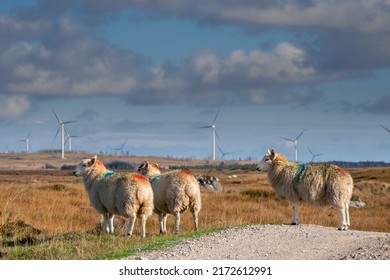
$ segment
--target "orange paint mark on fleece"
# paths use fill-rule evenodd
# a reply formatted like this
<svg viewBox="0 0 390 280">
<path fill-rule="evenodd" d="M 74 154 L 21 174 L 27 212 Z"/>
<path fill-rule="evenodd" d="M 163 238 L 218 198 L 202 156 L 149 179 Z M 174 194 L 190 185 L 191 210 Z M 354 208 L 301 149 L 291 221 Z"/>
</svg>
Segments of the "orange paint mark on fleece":
<svg viewBox="0 0 390 280">
<path fill-rule="evenodd" d="M 133 179 L 140 182 L 144 183 L 148 183 L 149 182 L 143 175 L 139 174 L 132 174 Z"/>
<path fill-rule="evenodd" d="M 343 174 L 343 175 L 347 175 L 349 173 L 347 171 L 337 166 L 335 166 L 336 170 Z"/>
<path fill-rule="evenodd" d="M 192 174 L 189 170 L 185 169 L 183 169 L 180 171 L 180 175 L 181 174 L 188 176 L 188 175 L 192 176 Z"/>
<path fill-rule="evenodd" d="M 97 168 L 105 168 L 104 164 L 100 161 L 99 160 L 95 160 L 94 166 Z"/>
</svg>

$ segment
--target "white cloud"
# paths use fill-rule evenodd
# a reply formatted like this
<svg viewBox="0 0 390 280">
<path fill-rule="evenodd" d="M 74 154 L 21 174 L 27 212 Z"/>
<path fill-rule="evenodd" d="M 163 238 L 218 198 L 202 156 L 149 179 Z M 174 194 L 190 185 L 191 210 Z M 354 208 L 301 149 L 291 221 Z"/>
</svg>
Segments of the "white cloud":
<svg viewBox="0 0 390 280">
<path fill-rule="evenodd" d="M 11 96 L 11 97 L 3 95 L 0 95 L 0 119 L 15 119 L 20 117 L 31 109 L 31 104 L 27 98 L 22 96 Z"/>
</svg>

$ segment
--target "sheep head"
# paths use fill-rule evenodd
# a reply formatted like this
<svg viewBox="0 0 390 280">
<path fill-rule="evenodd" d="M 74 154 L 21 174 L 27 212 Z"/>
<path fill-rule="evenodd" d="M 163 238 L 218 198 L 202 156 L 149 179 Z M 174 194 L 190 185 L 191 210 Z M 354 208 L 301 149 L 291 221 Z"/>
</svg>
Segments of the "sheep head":
<svg viewBox="0 0 390 280">
<path fill-rule="evenodd" d="M 150 163 L 147 161 L 143 162 L 138 168 L 138 172 L 146 177 L 155 175 L 160 174 L 159 165 L 156 163 Z"/>
<path fill-rule="evenodd" d="M 272 147 L 271 151 L 269 150 L 268 150 L 266 155 L 264 155 L 260 162 L 258 164 L 257 169 L 260 173 L 262 171 L 267 171 L 270 169 L 272 162 L 276 159 L 278 154 L 276 154 L 274 149 Z"/>
<path fill-rule="evenodd" d="M 73 173 L 76 176 L 83 176 L 92 171 L 90 170 L 97 169 L 103 169 L 104 172 L 106 170 L 104 166 L 101 162 L 97 160 L 97 156 L 96 155 L 90 159 L 85 159 L 81 160 L 79 164 L 76 167 Z"/>
</svg>

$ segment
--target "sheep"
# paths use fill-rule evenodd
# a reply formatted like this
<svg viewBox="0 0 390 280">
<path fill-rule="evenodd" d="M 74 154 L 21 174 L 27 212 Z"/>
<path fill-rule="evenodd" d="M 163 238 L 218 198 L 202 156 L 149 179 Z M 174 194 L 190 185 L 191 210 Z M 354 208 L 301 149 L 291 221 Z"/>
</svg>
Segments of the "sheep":
<svg viewBox="0 0 390 280">
<path fill-rule="evenodd" d="M 208 190 L 219 192 L 220 192 L 224 189 L 223 188 L 219 180 L 219 178 L 212 176 L 197 174 L 196 177 L 200 186 Z"/>
<path fill-rule="evenodd" d="M 193 216 L 194 226 L 194 230 L 198 231 L 198 214 L 201 209 L 201 196 L 198 182 L 194 176 L 187 170 L 177 170 L 162 174 L 157 163 L 150 163 L 147 161 L 139 166 L 138 172 L 145 176 L 150 180 L 154 194 L 154 212 L 158 215 L 158 219 L 160 230 L 160 234 L 167 234 L 166 226 L 167 214 L 174 214 L 174 234 L 179 233 L 180 214 L 189 209 Z"/>
<path fill-rule="evenodd" d="M 282 154 L 276 153 L 273 148 L 262 158 L 257 167 L 257 171 L 266 171 L 272 187 L 279 198 L 286 199 L 292 204 L 293 214 L 292 225 L 296 225 L 299 219 L 298 214 L 298 205 L 300 201 L 305 202 L 315 206 L 324 206 L 329 205 L 338 209 L 340 220 L 338 230 L 347 230 L 350 225 L 349 212 L 349 204 L 351 199 L 353 188 L 353 180 L 350 174 L 346 171 L 335 165 L 318 163 L 312 164 L 301 164 L 288 162 Z"/>
<path fill-rule="evenodd" d="M 103 163 L 99 161 L 96 155 L 90 159 L 84 159 L 75 167 L 74 175 L 83 177 L 83 182 L 90 201 L 95 210 L 103 216 L 104 231 L 108 233 L 114 233 L 114 228 L 113 224 L 114 214 L 128 218 L 127 235 L 132 235 L 132 233 L 137 216 L 141 219 L 141 237 L 144 238 L 146 233 L 145 227 L 147 219 L 153 212 L 153 192 L 149 181 L 143 176 L 137 173 L 118 173 L 107 170 Z"/>
</svg>

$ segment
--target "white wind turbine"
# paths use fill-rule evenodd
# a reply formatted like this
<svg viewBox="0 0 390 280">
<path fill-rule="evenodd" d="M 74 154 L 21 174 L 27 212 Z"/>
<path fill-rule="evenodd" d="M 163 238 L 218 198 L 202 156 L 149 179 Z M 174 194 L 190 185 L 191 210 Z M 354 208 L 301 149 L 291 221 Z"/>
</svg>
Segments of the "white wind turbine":
<svg viewBox="0 0 390 280">
<path fill-rule="evenodd" d="M 200 128 L 211 128 L 212 130 L 212 160 L 216 160 L 216 136 L 218 137 L 217 135 L 215 122 L 219 114 L 219 111 L 218 111 L 211 125 L 199 127 Z"/>
<path fill-rule="evenodd" d="M 313 162 L 315 158 L 315 157 L 320 156 L 325 154 L 321 153 L 323 154 L 315 154 L 311 151 L 309 147 L 307 147 L 308 150 L 312 156 L 311 162 Z"/>
<path fill-rule="evenodd" d="M 72 138 L 77 138 L 82 136 L 74 135 L 70 135 L 67 130 L 66 128 L 64 129 L 67 136 L 67 138 L 65 142 L 65 143 L 68 142 L 68 151 L 71 152 L 72 150 Z"/>
<path fill-rule="evenodd" d="M 124 154 L 123 149 L 127 142 L 127 139 L 126 139 L 120 148 L 115 148 L 112 150 L 121 151 L 122 156 Z"/>
<path fill-rule="evenodd" d="M 52 108 L 52 110 L 59 124 L 59 126 L 55 136 L 54 139 L 55 140 L 57 136 L 61 129 L 61 155 L 62 159 L 65 159 L 64 153 L 65 137 L 65 124 L 71 123 L 76 121 L 62 121 L 58 116 Z"/>
<path fill-rule="evenodd" d="M 303 130 L 295 139 L 292 139 L 281 137 L 283 139 L 294 143 L 295 151 L 295 161 L 298 162 L 298 140 L 305 131 L 307 129 Z"/>
<path fill-rule="evenodd" d="M 29 151 L 29 141 L 30 143 L 29 136 L 31 135 L 31 131 L 30 131 L 25 139 L 19 140 L 17 141 L 22 142 L 26 142 L 26 152 L 28 155 Z M 7 147 L 8 149 L 8 146 Z"/>
</svg>

